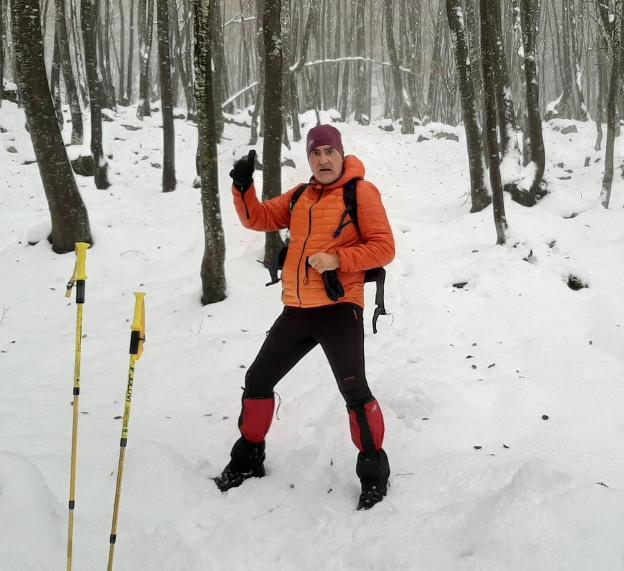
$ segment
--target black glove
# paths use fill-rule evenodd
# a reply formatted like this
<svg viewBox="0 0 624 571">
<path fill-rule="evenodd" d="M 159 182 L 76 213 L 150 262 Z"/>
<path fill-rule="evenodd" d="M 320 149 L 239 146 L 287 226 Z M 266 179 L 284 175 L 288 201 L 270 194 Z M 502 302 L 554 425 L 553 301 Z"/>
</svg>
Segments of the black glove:
<svg viewBox="0 0 624 571">
<path fill-rule="evenodd" d="M 236 161 L 233 168 L 230 173 L 230 175 L 233 180 L 233 185 L 242 193 L 246 192 L 253 183 L 253 174 L 255 166 L 256 151 L 252 149 L 249 152 L 247 156 Z"/>
<path fill-rule="evenodd" d="M 333 301 L 337 301 L 337 300 L 345 295 L 343 287 L 338 277 L 336 270 L 329 270 L 322 273 L 323 280 L 328 297 Z"/>
</svg>

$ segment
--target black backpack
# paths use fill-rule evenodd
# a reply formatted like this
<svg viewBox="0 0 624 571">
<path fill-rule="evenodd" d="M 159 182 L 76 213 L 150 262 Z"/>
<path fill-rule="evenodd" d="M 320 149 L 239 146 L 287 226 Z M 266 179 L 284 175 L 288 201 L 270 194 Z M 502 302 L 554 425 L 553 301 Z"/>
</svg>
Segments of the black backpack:
<svg viewBox="0 0 624 571">
<path fill-rule="evenodd" d="M 350 222 L 345 220 L 349 215 L 359 235 L 360 231 L 358 222 L 357 199 L 356 194 L 357 188 L 357 184 L 360 179 L 355 178 L 344 184 L 343 191 L 343 196 L 345 207 L 338 226 L 334 232 L 334 237 L 338 237 L 342 231 Z M 375 308 L 372 322 L 374 335 L 377 333 L 377 320 L 380 315 L 387 315 L 384 300 L 384 293 L 386 270 L 382 267 L 370 269 L 365 271 L 365 282 L 376 282 Z M 293 194 L 290 204 L 290 210 L 291 214 L 297 202 L 309 185 L 310 184 L 306 183 L 299 186 Z M 277 267 L 282 270 L 287 255 L 288 245 L 279 252 Z M 276 283 L 277 280 L 268 284 Z"/>
</svg>

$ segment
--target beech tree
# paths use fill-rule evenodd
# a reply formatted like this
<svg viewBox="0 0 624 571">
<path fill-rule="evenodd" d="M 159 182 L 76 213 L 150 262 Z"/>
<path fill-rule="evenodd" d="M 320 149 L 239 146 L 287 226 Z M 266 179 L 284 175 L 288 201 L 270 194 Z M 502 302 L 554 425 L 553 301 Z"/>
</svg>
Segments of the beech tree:
<svg viewBox="0 0 624 571">
<path fill-rule="evenodd" d="M 222 301 L 226 296 L 226 285 L 224 265 L 225 255 L 225 244 L 220 207 L 218 178 L 217 131 L 215 116 L 214 83 L 212 48 L 213 44 L 211 18 L 212 1 L 208 0 L 193 0 L 195 19 L 195 41 L 194 64 L 196 72 L 196 95 L 198 117 L 201 193 L 205 245 L 201 268 L 202 291 L 201 302 L 207 304 Z"/>
<path fill-rule="evenodd" d="M 11 17 L 16 63 L 17 80 L 23 103 L 28 127 L 51 216 L 51 232 L 48 238 L 55 252 L 62 253 L 73 251 L 77 241 L 92 243 L 88 214 L 77 187 L 59 128 L 46 77 L 43 44 L 40 25 L 39 0 L 13 0 L 11 4 Z"/>
<path fill-rule="evenodd" d="M 283 116 L 282 99 L 282 66 L 283 58 L 280 38 L 281 32 L 281 0 L 265 0 L 263 19 L 264 62 L 264 83 L 266 91 L 266 96 L 264 104 L 264 137 L 262 163 L 263 167 L 263 184 L 262 199 L 266 200 L 281 195 L 281 149 Z M 276 262 L 279 252 L 284 245 L 279 232 L 267 232 L 266 237 L 263 265 L 269 270 L 272 280 L 277 280 L 277 267 Z"/>
<path fill-rule="evenodd" d="M 169 34 L 169 13 L 167 0 L 157 0 L 157 21 L 158 45 L 161 104 L 161 109 L 163 125 L 163 173 L 162 182 L 163 192 L 169 192 L 175 190 L 176 186 L 175 163 L 175 139 L 171 82 L 171 60 Z"/>
<path fill-rule="evenodd" d="M 395 97 L 400 103 L 400 108 L 402 115 L 402 124 L 401 133 L 406 134 L 414 134 L 414 126 L 410 102 L 407 99 L 407 93 L 404 91 L 399 62 L 394 41 L 393 28 L 392 0 L 384 0 L 384 6 L 386 25 L 385 29 L 386 35 L 386 41 L 392 66 L 392 71 L 395 93 Z M 395 109 L 395 113 L 399 113 L 399 109 Z"/>
<path fill-rule="evenodd" d="M 139 99 L 137 107 L 137 118 L 142 120 L 144 116 L 151 116 L 149 89 L 149 64 L 151 52 L 153 29 L 154 0 L 138 0 L 138 10 L 139 48 L 139 60 L 140 74 Z"/>
<path fill-rule="evenodd" d="M 64 82 L 69 103 L 72 120 L 72 125 L 71 144 L 82 144 L 83 140 L 83 130 L 82 113 L 79 100 L 71 63 L 71 59 L 69 43 L 67 34 L 65 5 L 64 1 L 59 0 L 56 2 L 55 33 L 55 40 L 57 43 Z"/>
<path fill-rule="evenodd" d="M 489 170 L 495 226 L 497 237 L 497 244 L 502 245 L 506 241 L 507 224 L 505 215 L 503 191 L 500 170 L 499 151 L 497 139 L 497 120 L 494 67 L 496 46 L 496 34 L 492 27 L 492 19 L 491 15 L 496 9 L 491 5 L 499 0 L 480 0 L 480 23 L 482 62 L 484 86 L 484 100 L 486 112 L 486 136 L 489 160 Z"/>
<path fill-rule="evenodd" d="M 362 59 L 358 59 L 355 65 L 355 92 L 354 96 L 355 100 L 355 120 L 364 126 L 370 123 L 370 117 L 367 113 L 366 94 L 367 90 L 366 85 L 366 64 Z M 356 54 L 360 58 L 365 57 L 365 22 L 364 18 L 365 12 L 365 0 L 356 0 L 355 18 Z"/>
<path fill-rule="evenodd" d="M 605 167 L 601 189 L 600 200 L 603 207 L 608 209 L 610 199 L 613 179 L 614 161 L 614 150 L 617 114 L 617 100 L 622 72 L 620 61 L 623 61 L 622 46 L 623 8 L 623 0 L 614 0 L 614 11 L 612 23 L 608 29 L 611 39 L 612 63 L 607 108 L 607 136 L 605 152 Z"/>
<path fill-rule="evenodd" d="M 451 39 L 453 43 L 455 53 L 462 107 L 462 111 L 468 154 L 471 185 L 471 212 L 478 212 L 490 204 L 491 199 L 484 180 L 484 166 L 482 158 L 481 132 L 479 123 L 472 76 L 472 67 L 467 44 L 461 0 L 446 0 L 447 15 L 451 31 Z"/>
<path fill-rule="evenodd" d="M 81 0 L 81 19 L 87 76 L 87 82 L 90 105 L 91 125 L 91 142 L 90 147 L 94 162 L 95 176 L 95 184 L 98 189 L 107 189 L 110 185 L 108 178 L 108 164 L 103 150 L 102 135 L 101 96 L 102 90 L 97 70 L 96 49 L 96 32 L 95 28 L 97 15 L 97 0 Z"/>
<path fill-rule="evenodd" d="M 523 37 L 523 42 L 526 94 L 527 120 L 524 145 L 528 145 L 530 162 L 524 167 L 524 174 L 517 188 L 517 194 L 514 198 L 526 207 L 535 205 L 545 169 L 545 153 L 539 104 L 539 87 L 537 74 L 536 47 L 537 24 L 540 14 L 539 3 L 535 0 L 521 0 L 521 22 Z"/>
</svg>

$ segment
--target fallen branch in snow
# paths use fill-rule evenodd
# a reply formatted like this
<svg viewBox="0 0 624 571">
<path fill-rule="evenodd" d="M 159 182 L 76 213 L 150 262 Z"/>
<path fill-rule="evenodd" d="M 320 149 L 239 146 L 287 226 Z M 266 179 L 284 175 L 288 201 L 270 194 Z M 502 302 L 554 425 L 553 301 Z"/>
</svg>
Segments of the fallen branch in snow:
<svg viewBox="0 0 624 571">
<path fill-rule="evenodd" d="M 239 97 L 248 91 L 252 89 L 258 85 L 258 82 L 254 82 L 254 83 L 249 85 L 230 97 L 226 101 L 221 104 L 221 108 L 223 109 Z"/>
<path fill-rule="evenodd" d="M 336 63 L 350 61 L 360 61 L 388 67 L 393 65 L 389 62 L 384 62 L 360 56 L 347 56 L 339 58 L 319 60 L 303 63 L 298 61 L 288 69 L 292 72 L 298 71 L 302 65 L 305 66 L 312 66 L 324 63 Z M 400 66 L 400 70 L 406 73 L 415 74 L 411 69 Z"/>
<path fill-rule="evenodd" d="M 2 313 L 0 317 L 0 323 L 6 318 L 10 308 L 2 306 Z"/>
</svg>

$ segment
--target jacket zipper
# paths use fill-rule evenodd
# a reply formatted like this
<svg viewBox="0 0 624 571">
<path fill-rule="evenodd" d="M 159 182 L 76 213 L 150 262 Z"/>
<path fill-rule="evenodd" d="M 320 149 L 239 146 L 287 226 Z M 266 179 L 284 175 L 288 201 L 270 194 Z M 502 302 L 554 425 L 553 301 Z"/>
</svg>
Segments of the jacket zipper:
<svg viewBox="0 0 624 571">
<path fill-rule="evenodd" d="M 310 207 L 309 212 L 309 222 L 308 233 L 304 241 L 300 257 L 297 268 L 297 295 L 300 306 L 302 303 L 299 291 L 300 283 L 300 267 L 305 251 L 306 245 L 311 233 L 312 215 L 312 209 L 320 200 L 323 194 L 321 193 L 314 204 Z"/>
</svg>

